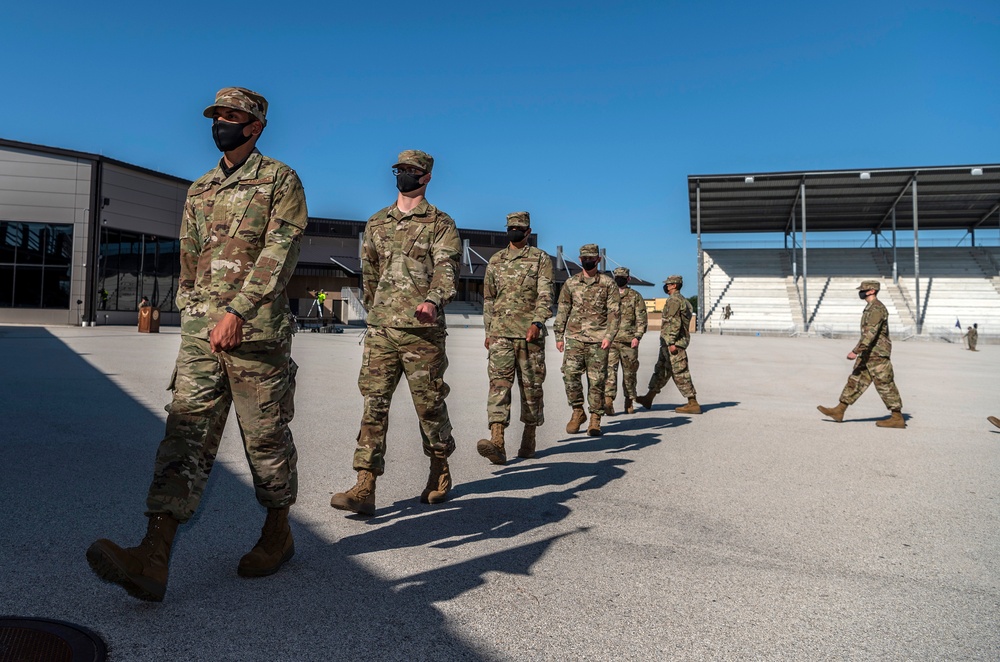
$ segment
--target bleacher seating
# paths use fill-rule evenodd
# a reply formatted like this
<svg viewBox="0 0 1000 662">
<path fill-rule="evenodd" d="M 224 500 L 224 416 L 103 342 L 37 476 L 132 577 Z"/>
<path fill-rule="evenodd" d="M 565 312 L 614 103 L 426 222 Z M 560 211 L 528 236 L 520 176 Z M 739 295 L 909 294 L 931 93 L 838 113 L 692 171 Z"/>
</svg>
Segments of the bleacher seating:
<svg viewBox="0 0 1000 662">
<path fill-rule="evenodd" d="M 893 284 L 891 249 L 847 248 L 815 248 L 808 251 L 807 326 L 802 314 L 803 283 L 800 252 L 796 279 L 792 275 L 792 253 L 783 249 L 706 249 L 705 254 L 705 329 L 710 332 L 747 332 L 792 333 L 805 331 L 825 335 L 847 335 L 857 332 L 861 307 L 855 290 L 861 280 L 875 278 L 882 282 L 881 302 L 887 307 L 893 337 L 906 337 L 916 333 L 916 292 L 912 249 L 897 249 L 898 284 Z M 921 334 L 958 337 L 973 322 L 978 323 L 981 335 L 1000 334 L 1000 276 L 996 273 L 1000 258 L 1000 248 L 930 247 L 920 249 Z M 731 319 L 723 321 L 723 312 L 727 304 L 734 310 Z M 956 319 L 963 325 L 961 333 L 956 326 Z"/>
</svg>

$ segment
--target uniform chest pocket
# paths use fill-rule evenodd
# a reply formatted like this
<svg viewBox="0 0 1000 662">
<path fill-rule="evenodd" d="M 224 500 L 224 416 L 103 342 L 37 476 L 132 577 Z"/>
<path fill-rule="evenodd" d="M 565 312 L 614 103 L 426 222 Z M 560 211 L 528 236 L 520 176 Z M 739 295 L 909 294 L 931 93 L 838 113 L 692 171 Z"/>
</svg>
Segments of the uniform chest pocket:
<svg viewBox="0 0 1000 662">
<path fill-rule="evenodd" d="M 428 223 L 409 223 L 402 229 L 397 229 L 397 235 L 400 240 L 401 253 L 415 260 L 422 260 L 430 253 L 432 232 L 432 228 Z"/>
<path fill-rule="evenodd" d="M 242 182 L 235 188 L 220 192 L 216 200 L 216 207 L 225 213 L 229 222 L 228 237 L 241 239 L 253 245 L 260 245 L 270 220 L 272 186 L 268 185 L 273 183 L 273 177 Z"/>
</svg>

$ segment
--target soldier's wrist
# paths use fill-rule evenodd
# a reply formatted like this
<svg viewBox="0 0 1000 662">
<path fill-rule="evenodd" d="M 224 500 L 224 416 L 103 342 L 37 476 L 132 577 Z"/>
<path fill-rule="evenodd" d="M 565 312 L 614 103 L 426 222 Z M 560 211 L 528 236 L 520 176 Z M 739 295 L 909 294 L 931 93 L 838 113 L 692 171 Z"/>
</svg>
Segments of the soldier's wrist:
<svg viewBox="0 0 1000 662">
<path fill-rule="evenodd" d="M 532 325 L 536 327 L 540 330 L 544 329 L 544 323 L 536 321 L 531 323 L 533 324 Z"/>
<path fill-rule="evenodd" d="M 225 309 L 225 312 L 233 315 L 239 319 L 243 322 L 246 321 L 245 317 L 238 311 L 231 306 L 227 306 Z"/>
</svg>

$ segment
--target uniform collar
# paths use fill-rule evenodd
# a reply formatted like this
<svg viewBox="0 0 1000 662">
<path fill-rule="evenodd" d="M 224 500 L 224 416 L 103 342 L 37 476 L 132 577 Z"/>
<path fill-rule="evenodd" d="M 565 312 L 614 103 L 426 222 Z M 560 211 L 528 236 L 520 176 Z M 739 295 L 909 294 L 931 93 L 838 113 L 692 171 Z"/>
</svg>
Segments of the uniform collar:
<svg viewBox="0 0 1000 662">
<path fill-rule="evenodd" d="M 520 249 L 512 247 L 509 242 L 507 246 L 504 250 L 507 257 L 512 259 L 524 257 L 528 255 L 531 245 L 527 244 Z"/>
<path fill-rule="evenodd" d="M 393 219 L 398 221 L 410 217 L 414 217 L 418 216 L 422 217 L 428 215 L 430 206 L 426 198 L 423 198 L 417 206 L 408 213 L 405 214 L 400 211 L 396 203 L 391 206 L 388 213 Z"/>
<path fill-rule="evenodd" d="M 221 184 L 228 184 L 240 181 L 257 179 L 262 159 L 262 154 L 255 148 L 248 157 L 241 167 L 228 177 L 225 174 L 220 164 L 216 166 L 215 172 L 213 174 L 213 179 Z"/>
</svg>

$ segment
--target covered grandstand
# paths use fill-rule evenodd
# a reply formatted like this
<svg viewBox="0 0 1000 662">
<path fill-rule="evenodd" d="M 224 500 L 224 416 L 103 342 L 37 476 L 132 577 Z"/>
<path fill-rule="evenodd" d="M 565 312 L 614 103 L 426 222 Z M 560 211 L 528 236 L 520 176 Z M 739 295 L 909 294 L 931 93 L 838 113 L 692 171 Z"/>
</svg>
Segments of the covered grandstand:
<svg viewBox="0 0 1000 662">
<path fill-rule="evenodd" d="M 688 176 L 691 230 L 697 236 L 698 258 L 699 330 L 712 333 L 739 333 L 841 335 L 857 333 L 860 311 L 855 289 L 862 279 L 876 278 L 883 283 L 880 298 L 889 311 L 892 336 L 960 338 L 966 327 L 978 322 L 981 336 L 1000 336 L 1000 165 L 701 175 Z M 770 235 L 770 241 L 731 241 L 749 233 Z M 837 241 L 815 241 L 816 233 L 837 233 Z M 713 241 L 703 242 L 703 235 L 714 235 Z"/>
</svg>

